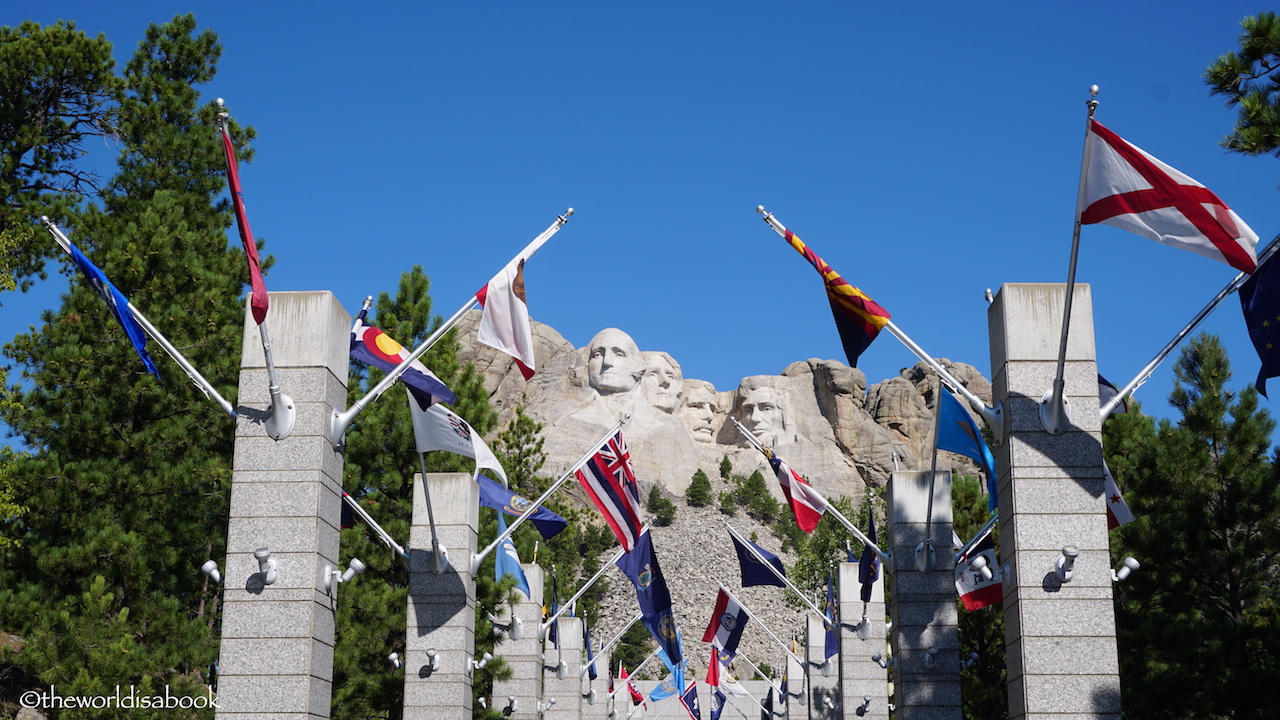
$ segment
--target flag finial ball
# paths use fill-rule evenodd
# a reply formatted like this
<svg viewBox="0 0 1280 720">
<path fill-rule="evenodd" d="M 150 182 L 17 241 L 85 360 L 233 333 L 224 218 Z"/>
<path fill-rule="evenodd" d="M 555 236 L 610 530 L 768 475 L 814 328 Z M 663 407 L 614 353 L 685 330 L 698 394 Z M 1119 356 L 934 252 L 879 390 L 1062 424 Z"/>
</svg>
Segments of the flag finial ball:
<svg viewBox="0 0 1280 720">
<path fill-rule="evenodd" d="M 48 224 L 50 221 L 48 216 L 46 215 L 41 215 L 39 220 L 43 223 Z"/>
<path fill-rule="evenodd" d="M 216 103 L 219 107 L 223 107 L 225 106 L 224 99 L 220 97 L 216 98 Z"/>
<path fill-rule="evenodd" d="M 565 216 L 568 217 L 573 215 L 575 211 L 574 208 L 570 207 L 566 210 Z"/>
<path fill-rule="evenodd" d="M 1090 92 L 1091 96 L 1096 96 L 1100 90 L 1098 85 L 1094 84 L 1090 86 Z"/>
<path fill-rule="evenodd" d="M 757 205 L 756 209 L 757 213 L 764 214 L 765 213 L 765 209 L 763 205 Z"/>
</svg>

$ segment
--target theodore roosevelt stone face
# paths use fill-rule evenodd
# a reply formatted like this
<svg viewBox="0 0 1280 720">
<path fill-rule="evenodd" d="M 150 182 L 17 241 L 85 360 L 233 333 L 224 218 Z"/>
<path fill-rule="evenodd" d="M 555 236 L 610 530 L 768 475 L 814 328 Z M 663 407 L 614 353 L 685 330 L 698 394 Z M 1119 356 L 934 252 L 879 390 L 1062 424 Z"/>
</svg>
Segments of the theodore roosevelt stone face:
<svg viewBox="0 0 1280 720">
<path fill-rule="evenodd" d="M 615 393 L 628 392 L 634 389 L 645 372 L 643 362 L 637 346 L 630 336 L 617 328 L 606 328 L 598 333 L 588 345 L 588 380 L 590 385 L 602 395 Z"/>
</svg>

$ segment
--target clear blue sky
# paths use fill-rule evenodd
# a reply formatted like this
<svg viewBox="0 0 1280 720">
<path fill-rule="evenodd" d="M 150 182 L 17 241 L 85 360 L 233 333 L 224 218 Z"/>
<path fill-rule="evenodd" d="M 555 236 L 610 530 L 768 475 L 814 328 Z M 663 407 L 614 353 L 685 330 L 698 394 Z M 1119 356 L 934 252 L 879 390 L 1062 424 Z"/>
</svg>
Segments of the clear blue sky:
<svg viewBox="0 0 1280 720">
<path fill-rule="evenodd" d="M 195 14 L 201 27 L 217 32 L 225 49 L 216 79 L 201 90 L 259 132 L 256 160 L 241 168 L 249 218 L 276 263 L 266 281 L 270 291 L 329 289 L 354 313 L 365 295 L 395 290 L 399 274 L 420 263 L 430 275 L 438 311 L 447 316 L 567 206 L 578 213 L 526 268 L 531 313 L 580 347 L 607 325 L 629 331 L 642 349 L 668 351 L 686 374 L 730 390 L 742 376 L 778 373 L 791 362 L 812 357 L 844 359 L 817 274 L 754 211 L 762 203 L 848 279 L 893 313 L 895 323 L 933 355 L 968 362 L 990 375 L 984 290 L 1009 282 L 1065 282 L 1089 85 L 1100 85 L 1098 119 L 1113 131 L 1215 190 L 1267 242 L 1280 231 L 1280 160 L 1227 154 L 1217 143 L 1232 127 L 1235 112 L 1207 92 L 1201 73 L 1218 55 L 1237 49 L 1240 19 L 1267 7 L 1230 0 L 1221 2 L 933 4 L 703 2 L 699 3 L 402 3 L 210 3 Z M 1078 281 L 1092 284 L 1100 371 L 1118 384 L 1128 381 L 1236 272 L 1227 266 L 1105 226 L 1087 226 L 1082 235 Z M 74 19 L 82 31 L 106 34 L 126 61 L 149 22 L 163 22 L 191 6 L 146 1 L 23 3 L 8 8 L 5 21 Z M 1233 296 L 1202 327 L 1225 338 L 1240 386 L 1253 380 L 1258 364 Z M 30 296 L 5 295 L 0 335 L 6 341 L 55 304 L 66 281 L 59 276 Z M 916 362 L 887 332 L 859 363 L 873 384 Z M 1137 395 L 1152 415 L 1167 416 L 1172 358 Z"/>
</svg>

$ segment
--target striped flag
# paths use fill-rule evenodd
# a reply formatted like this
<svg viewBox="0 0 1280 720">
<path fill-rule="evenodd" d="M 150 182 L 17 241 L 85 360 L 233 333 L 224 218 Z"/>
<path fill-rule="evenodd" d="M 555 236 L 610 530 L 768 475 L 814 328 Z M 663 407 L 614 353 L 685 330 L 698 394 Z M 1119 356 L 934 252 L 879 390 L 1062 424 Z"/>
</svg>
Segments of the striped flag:
<svg viewBox="0 0 1280 720">
<path fill-rule="evenodd" d="M 781 486 L 783 493 L 792 509 L 798 527 L 806 533 L 812 533 L 826 510 L 826 503 L 819 493 L 815 490 L 780 458 L 766 447 L 764 452 Z"/>
<path fill-rule="evenodd" d="M 713 645 L 713 654 L 718 647 L 726 657 L 732 657 L 735 653 L 745 626 L 750 617 L 746 609 L 739 605 L 725 590 L 721 589 L 702 640 Z M 714 660 L 708 674 L 708 684 L 718 685 L 719 672 L 716 666 L 718 662 Z M 712 670 L 715 670 L 717 682 L 712 682 Z"/>
<path fill-rule="evenodd" d="M 245 209 L 234 146 L 224 126 L 221 130 L 226 161 L 228 182 L 238 229 L 247 258 L 251 289 L 250 306 L 255 321 L 259 326 L 264 322 L 268 309 L 269 302 L 260 268 L 256 244 L 252 234 Z"/>
<path fill-rule="evenodd" d="M 367 312 L 362 310 L 354 321 L 350 336 L 350 354 L 352 358 L 385 371 L 391 371 L 401 364 L 411 353 L 377 327 L 366 324 Z M 457 401 L 454 393 L 417 358 L 399 378 L 409 387 L 409 391 L 421 409 L 425 409 L 438 402 L 452 403 Z"/>
<path fill-rule="evenodd" d="M 608 439 L 584 466 L 575 472 L 578 481 L 598 509 L 626 552 L 630 552 L 635 546 L 643 524 L 637 485 L 628 450 L 620 431 Z"/>
<path fill-rule="evenodd" d="M 788 243 L 805 257 L 818 271 L 823 278 L 826 291 L 836 325 L 850 366 L 855 367 L 859 358 L 891 318 L 890 314 L 856 287 L 846 281 L 791 231 L 787 230 L 784 236 Z"/>
</svg>

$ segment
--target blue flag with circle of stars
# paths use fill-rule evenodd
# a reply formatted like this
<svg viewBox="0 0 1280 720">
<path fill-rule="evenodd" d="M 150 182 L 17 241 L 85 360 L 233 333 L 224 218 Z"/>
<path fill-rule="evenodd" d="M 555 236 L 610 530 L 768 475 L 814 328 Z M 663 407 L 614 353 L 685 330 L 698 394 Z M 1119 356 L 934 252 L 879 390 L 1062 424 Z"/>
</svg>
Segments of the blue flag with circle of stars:
<svg viewBox="0 0 1280 720">
<path fill-rule="evenodd" d="M 146 350 L 147 336 L 144 330 L 128 309 L 129 301 L 111 282 L 103 272 L 78 250 L 74 244 L 68 242 L 70 257 L 86 278 L 92 288 L 106 304 L 140 357 L 146 370 L 160 380 L 160 375 L 156 366 Z"/>
<path fill-rule="evenodd" d="M 1254 386 L 1266 398 L 1266 379 L 1280 375 L 1280 266 L 1272 259 L 1263 263 L 1238 290 L 1247 330 L 1262 363 Z"/>
</svg>

